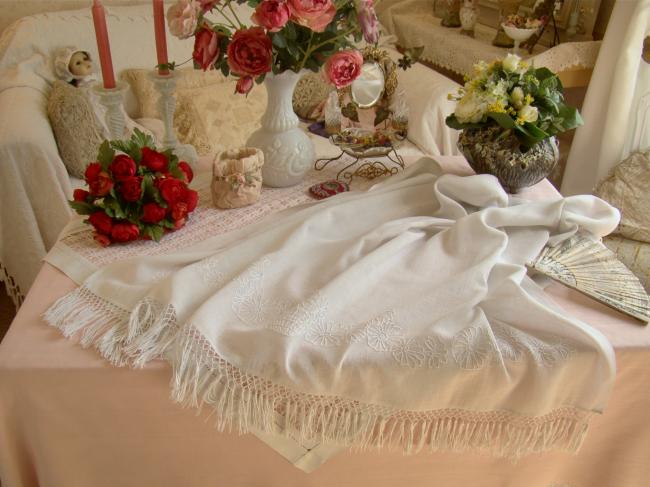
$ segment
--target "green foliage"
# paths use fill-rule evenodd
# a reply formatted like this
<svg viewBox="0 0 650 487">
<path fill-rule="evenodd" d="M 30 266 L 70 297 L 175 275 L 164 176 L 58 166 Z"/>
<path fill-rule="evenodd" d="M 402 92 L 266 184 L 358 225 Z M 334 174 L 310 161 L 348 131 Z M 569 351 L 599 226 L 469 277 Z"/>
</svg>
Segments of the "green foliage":
<svg viewBox="0 0 650 487">
<path fill-rule="evenodd" d="M 86 202 L 72 201 L 68 201 L 71 208 L 77 213 L 81 215 L 89 215 L 101 209 L 94 205 Z"/>
</svg>

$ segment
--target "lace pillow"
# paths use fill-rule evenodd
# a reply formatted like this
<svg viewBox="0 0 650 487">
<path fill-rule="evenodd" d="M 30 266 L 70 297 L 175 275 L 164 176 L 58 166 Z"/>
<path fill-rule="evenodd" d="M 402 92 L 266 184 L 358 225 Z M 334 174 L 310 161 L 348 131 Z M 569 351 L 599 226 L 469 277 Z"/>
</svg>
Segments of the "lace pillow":
<svg viewBox="0 0 650 487">
<path fill-rule="evenodd" d="M 607 177 L 600 182 L 596 189 L 595 194 L 610 203 L 621 211 L 621 219 L 617 233 L 628 238 L 645 242 L 650 242 L 650 186 L 650 150 L 643 152 L 638 152 L 631 155 L 614 168 Z"/>
<path fill-rule="evenodd" d="M 62 81 L 56 81 L 53 85 L 48 101 L 47 110 L 50 121 L 62 159 L 70 175 L 75 177 L 82 178 L 87 164 L 96 158 L 98 148 L 103 139 L 103 128 L 96 118 L 92 105 L 82 90 Z"/>
<path fill-rule="evenodd" d="M 122 72 L 120 77 L 129 84 L 132 91 L 138 101 L 139 109 L 139 116 L 146 118 L 160 118 L 158 107 L 158 93 L 150 77 L 153 70 L 143 69 L 130 69 Z M 217 84 L 224 83 L 227 79 L 218 71 L 209 71 L 205 72 L 193 69 L 182 69 L 176 71 L 177 76 L 176 94 L 189 90 Z"/>
<path fill-rule="evenodd" d="M 310 72 L 301 77 L 295 88 L 292 101 L 294 110 L 297 115 L 304 119 L 319 119 L 322 111 L 322 106 L 327 99 L 330 92 L 336 88 L 325 82 L 320 73 L 314 73 Z"/>
<path fill-rule="evenodd" d="M 247 139 L 259 126 L 261 118 L 266 108 L 267 100 L 266 89 L 262 86 L 255 86 L 248 96 L 235 94 L 235 80 L 229 80 L 225 82 L 199 88 L 177 91 L 177 105 L 174 122 L 177 135 L 181 142 L 194 145 L 199 155 L 214 154 L 224 150 L 238 148 L 244 146 Z"/>
</svg>

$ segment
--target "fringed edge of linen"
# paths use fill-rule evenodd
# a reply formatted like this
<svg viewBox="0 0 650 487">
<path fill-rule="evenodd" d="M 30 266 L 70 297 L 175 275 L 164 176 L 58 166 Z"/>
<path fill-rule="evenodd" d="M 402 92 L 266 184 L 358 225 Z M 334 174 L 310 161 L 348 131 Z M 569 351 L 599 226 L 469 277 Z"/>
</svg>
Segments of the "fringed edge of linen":
<svg viewBox="0 0 650 487">
<path fill-rule="evenodd" d="M 458 409 L 448 409 L 428 411 L 408 411 L 336 397 L 300 393 L 243 371 L 219 356 L 208 341 L 190 324 L 183 327 L 178 326 L 172 305 L 164 306 L 146 298 L 129 312 L 99 297 L 84 286 L 60 299 L 44 314 L 45 320 L 68 337 L 79 334 L 81 346 L 93 346 L 115 366 L 143 367 L 150 360 L 164 356 L 173 367 L 172 399 L 185 406 L 199 408 L 204 404 L 213 407 L 216 413 L 216 427 L 246 433 L 254 430 L 297 437 L 300 441 L 315 440 L 351 446 L 358 450 L 387 448 L 400 450 L 407 454 L 416 453 L 424 449 L 460 452 L 471 451 L 482 452 L 515 460 L 528 454 L 553 450 L 577 452 L 585 438 L 592 413 L 578 408 L 562 407 L 541 416 L 525 416 L 505 411 L 473 411 Z"/>
</svg>

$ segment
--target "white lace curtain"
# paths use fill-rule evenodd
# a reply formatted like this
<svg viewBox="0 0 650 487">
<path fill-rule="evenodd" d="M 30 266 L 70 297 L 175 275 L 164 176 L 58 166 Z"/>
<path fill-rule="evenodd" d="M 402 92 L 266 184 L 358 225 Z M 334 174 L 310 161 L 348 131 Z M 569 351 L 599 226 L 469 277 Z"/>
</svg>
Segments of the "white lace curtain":
<svg viewBox="0 0 650 487">
<path fill-rule="evenodd" d="M 644 40 L 650 33 L 650 0 L 618 0 L 614 7 L 586 95 L 582 113 L 585 125 L 577 129 L 568 159 L 561 190 L 564 195 L 590 193 L 599 181 L 605 177 L 611 169 L 632 152 L 650 148 L 650 64 L 642 59 Z"/>
</svg>

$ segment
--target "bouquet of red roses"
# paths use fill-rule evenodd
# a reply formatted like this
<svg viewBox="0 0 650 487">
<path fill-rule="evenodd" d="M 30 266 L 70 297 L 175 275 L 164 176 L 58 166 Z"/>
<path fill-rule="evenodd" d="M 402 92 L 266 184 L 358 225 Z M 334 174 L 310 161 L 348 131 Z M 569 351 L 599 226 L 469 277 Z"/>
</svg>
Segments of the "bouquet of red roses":
<svg viewBox="0 0 650 487">
<path fill-rule="evenodd" d="M 169 150 L 157 151 L 151 137 L 136 129 L 129 141 L 106 141 L 100 146 L 97 161 L 89 164 L 85 172 L 85 179 L 90 190 L 78 189 L 74 191 L 73 200 L 68 203 L 78 214 L 90 216 L 84 222 L 93 226 L 95 230 L 94 239 L 104 247 L 114 242 L 126 242 L 138 239 L 150 239 L 159 241 L 165 232 L 177 230 L 184 225 L 189 214 L 197 207 L 199 193 L 187 187 L 193 177 L 192 169 L 187 162 L 181 161 Z"/>
</svg>

